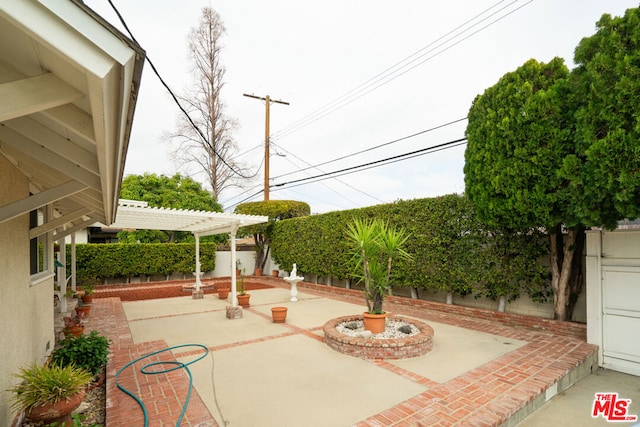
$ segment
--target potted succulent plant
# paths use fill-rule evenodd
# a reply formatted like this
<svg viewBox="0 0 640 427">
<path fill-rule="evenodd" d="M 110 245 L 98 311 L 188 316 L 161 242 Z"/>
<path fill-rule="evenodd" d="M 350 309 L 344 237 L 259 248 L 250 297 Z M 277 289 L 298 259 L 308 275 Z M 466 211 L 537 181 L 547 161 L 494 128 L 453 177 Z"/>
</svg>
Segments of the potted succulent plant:
<svg viewBox="0 0 640 427">
<path fill-rule="evenodd" d="M 70 415 L 73 410 L 80 405 L 85 395 L 85 389 L 92 379 L 92 375 L 84 369 L 71 365 L 63 367 L 55 364 L 40 366 L 34 364 L 20 370 L 20 374 L 14 374 L 21 382 L 7 391 L 13 393 L 13 410 L 24 411 L 31 422 L 42 422 L 46 425 L 56 422 L 71 425 L 72 421 Z"/>
<path fill-rule="evenodd" d="M 383 310 L 383 302 L 391 287 L 393 260 L 399 258 L 410 259 L 411 257 L 403 248 L 409 236 L 403 228 L 396 228 L 379 219 L 368 219 L 362 220 L 357 218 L 347 226 L 347 237 L 351 247 L 351 257 L 350 262 L 354 272 L 354 276 L 362 281 L 364 285 L 364 293 L 367 306 L 367 312 L 363 313 L 364 327 L 374 333 L 383 332 L 385 328 L 386 314 Z"/>
<path fill-rule="evenodd" d="M 239 287 L 239 291 L 237 296 L 238 304 L 242 307 L 249 307 L 250 305 L 249 301 L 250 297 L 250 294 L 246 293 L 245 284 L 245 274 L 243 269 L 240 276 L 238 283 Z"/>
<path fill-rule="evenodd" d="M 83 334 L 85 326 L 82 322 L 81 318 L 77 316 L 72 317 L 63 317 L 64 324 L 65 326 L 63 330 L 65 337 L 72 336 L 78 336 Z"/>
</svg>

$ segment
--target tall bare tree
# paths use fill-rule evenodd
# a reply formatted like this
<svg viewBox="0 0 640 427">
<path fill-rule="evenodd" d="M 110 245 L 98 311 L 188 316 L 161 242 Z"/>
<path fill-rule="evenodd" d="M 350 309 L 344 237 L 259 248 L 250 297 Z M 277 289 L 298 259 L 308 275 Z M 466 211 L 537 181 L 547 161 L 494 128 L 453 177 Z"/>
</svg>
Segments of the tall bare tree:
<svg viewBox="0 0 640 427">
<path fill-rule="evenodd" d="M 203 7 L 199 24 L 191 29 L 188 42 L 189 56 L 193 64 L 193 83 L 179 99 L 181 103 L 201 132 L 196 129 L 185 115 L 181 115 L 178 120 L 176 131 L 168 136 L 177 143 L 173 157 L 184 167 L 194 166 L 198 171 L 206 173 L 208 185 L 211 189 L 212 195 L 216 200 L 223 189 L 239 185 L 239 179 L 244 172 L 241 166 L 234 161 L 233 157 L 238 149 L 231 132 L 237 127 L 237 122 L 224 114 L 224 104 L 220 96 L 221 91 L 224 86 L 225 67 L 222 65 L 220 55 L 222 49 L 221 38 L 226 30 L 218 13 L 210 7 Z"/>
</svg>

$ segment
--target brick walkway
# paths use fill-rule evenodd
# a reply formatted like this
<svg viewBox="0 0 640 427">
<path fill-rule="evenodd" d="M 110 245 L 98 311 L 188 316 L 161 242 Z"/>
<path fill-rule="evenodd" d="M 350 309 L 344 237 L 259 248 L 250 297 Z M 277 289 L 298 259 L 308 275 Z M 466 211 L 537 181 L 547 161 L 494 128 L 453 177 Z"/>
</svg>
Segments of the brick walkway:
<svg viewBox="0 0 640 427">
<path fill-rule="evenodd" d="M 390 297 L 385 306 L 388 311 L 519 340 L 527 344 L 444 383 L 438 383 L 384 361 L 372 361 L 377 366 L 427 387 L 426 391 L 358 423 L 357 427 L 374 426 L 486 426 L 513 425 L 544 403 L 546 395 L 562 391 L 596 367 L 597 347 L 584 342 L 585 326 L 565 322 L 559 322 L 395 297 Z M 87 328 L 98 330 L 111 339 L 113 356 L 109 362 L 107 374 L 107 427 L 142 426 L 142 412 L 136 402 L 117 389 L 115 383 L 116 370 L 141 355 L 166 347 L 163 341 L 134 345 L 121 302 L 116 298 L 103 298 L 95 300 Z M 174 425 L 182 408 L 188 380 L 183 370 L 152 376 L 138 374 L 138 367 L 121 377 L 121 382 L 146 401 L 154 402 L 149 409 L 150 426 Z M 182 425 L 191 426 L 218 426 L 195 389 Z M 302 283 L 297 286 L 302 292 L 359 303 L 362 299 L 359 291 Z M 288 334 L 301 334 L 318 340 L 318 334 L 291 326 Z M 175 360 L 176 355 L 167 352 L 157 355 L 164 360 Z M 272 285 L 285 287 L 284 281 L 264 277 Z M 180 352 L 179 357 L 198 352 Z"/>
</svg>

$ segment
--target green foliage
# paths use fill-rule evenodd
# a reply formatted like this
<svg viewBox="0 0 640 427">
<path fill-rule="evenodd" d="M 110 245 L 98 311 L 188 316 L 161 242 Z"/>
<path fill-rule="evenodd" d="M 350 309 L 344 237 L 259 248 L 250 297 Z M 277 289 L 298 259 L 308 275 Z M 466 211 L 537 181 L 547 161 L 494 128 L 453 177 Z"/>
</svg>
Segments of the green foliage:
<svg viewBox="0 0 640 427">
<path fill-rule="evenodd" d="M 566 159 L 562 173 L 570 182 L 572 188 L 583 195 L 575 204 L 575 214 L 579 221 L 589 226 L 603 226 L 614 229 L 617 221 L 626 218 L 640 217 L 640 122 L 637 115 L 640 109 L 640 8 L 627 9 L 625 16 L 613 18 L 605 13 L 597 23 L 597 32 L 593 35 L 582 39 L 576 48 L 574 61 L 578 65 L 571 73 L 572 100 L 575 105 L 576 131 L 576 153 Z"/>
<path fill-rule="evenodd" d="M 92 380 L 92 375 L 84 369 L 70 365 L 64 367 L 54 364 L 42 366 L 35 363 L 30 366 L 21 368 L 19 373 L 14 375 L 22 382 L 7 391 L 13 393 L 13 408 L 17 410 L 29 410 L 33 407 L 51 403 L 55 403 L 74 395 L 83 390 Z"/>
<path fill-rule="evenodd" d="M 202 188 L 201 184 L 188 177 L 184 177 L 179 174 L 168 177 L 164 175 L 148 174 L 141 175 L 129 175 L 123 179 L 120 198 L 148 202 L 150 207 L 206 211 L 211 212 L 223 212 L 222 206 L 212 197 L 210 193 Z M 119 241 L 126 243 L 159 243 L 193 241 L 192 234 L 187 232 L 152 230 L 138 230 L 134 231 L 121 231 L 118 235 Z M 224 236 L 209 236 L 203 241 L 224 241 Z"/>
<path fill-rule="evenodd" d="M 495 300 L 504 296 L 509 302 L 518 298 L 523 290 L 528 293 L 532 300 L 536 302 L 546 302 L 551 294 L 549 275 L 549 270 L 540 263 L 543 256 L 548 254 L 548 237 L 536 228 L 522 232 L 494 229 L 487 232 L 485 243 L 476 251 L 479 275 L 475 289 L 477 297 L 483 296 Z"/>
<path fill-rule="evenodd" d="M 71 416 L 72 420 L 72 424 L 68 424 L 65 422 L 57 423 L 59 422 L 53 422 L 49 427 L 85 427 L 88 425 L 84 422 L 87 417 L 85 414 L 72 414 Z M 96 424 L 92 424 L 88 427 L 103 427 Z"/>
<path fill-rule="evenodd" d="M 409 236 L 406 233 L 404 229 L 390 226 L 384 221 L 377 219 L 363 219 L 355 218 L 352 222 L 347 224 L 346 236 L 350 246 L 352 258 L 350 264 L 354 269 L 353 275 L 363 281 L 365 297 L 369 314 L 383 314 L 382 306 L 384 298 L 390 291 L 392 280 L 391 274 L 394 258 L 410 259 L 411 257 L 403 248 Z"/>
<path fill-rule="evenodd" d="M 253 235 L 256 246 L 256 262 L 255 267 L 263 269 L 269 256 L 270 246 L 270 239 L 273 232 L 273 226 L 279 221 L 292 218 L 307 216 L 311 213 L 308 203 L 289 200 L 269 200 L 267 201 L 251 202 L 238 205 L 235 210 L 236 214 L 268 216 L 268 222 L 251 226 L 240 228 L 239 235 L 248 234 Z"/>
<path fill-rule="evenodd" d="M 77 244 L 76 249 L 76 260 L 78 280 L 82 283 L 95 278 L 111 278 L 144 275 L 150 276 L 157 275 L 167 275 L 174 272 L 189 273 L 195 271 L 195 245 L 191 243 L 180 243 L 178 244 Z M 215 257 L 216 245 L 212 243 L 201 243 L 200 248 L 201 271 L 211 271 L 215 269 Z M 70 263 L 70 249 L 67 249 L 67 265 Z"/>
<path fill-rule="evenodd" d="M 297 263 L 299 271 L 320 276 L 331 276 L 342 279 L 354 277 L 350 262 L 353 252 L 343 229 L 357 218 L 361 221 L 370 221 L 374 218 L 405 230 L 408 236 L 403 248 L 411 257 L 394 259 L 394 286 L 410 286 L 425 290 L 449 292 L 464 295 L 476 292 L 491 296 L 502 294 L 501 284 L 509 283 L 510 277 L 517 277 L 510 289 L 514 298 L 522 290 L 530 294 L 534 299 L 543 300 L 548 293 L 548 269 L 537 265 L 540 255 L 548 251 L 548 241 L 538 239 L 539 234 L 530 233 L 522 246 L 508 249 L 514 260 L 505 259 L 505 250 L 499 251 L 500 240 L 491 236 L 504 235 L 508 242 L 509 231 L 495 227 L 490 230 L 477 218 L 473 206 L 465 196 L 452 194 L 435 198 L 410 200 L 346 211 L 341 211 L 281 221 L 275 224 L 271 244 L 274 260 L 284 269 L 291 270 L 293 263 Z M 518 242 L 518 236 L 510 236 Z M 501 269 L 502 264 L 509 268 Z"/>
<path fill-rule="evenodd" d="M 318 215 L 308 216 L 280 221 L 274 223 L 270 243 L 273 259 L 282 269 L 290 271 L 296 262 L 299 271 L 320 276 L 332 275 L 339 278 L 348 278 L 350 273 L 348 266 L 349 255 L 347 243 L 344 237 L 344 226 L 353 219 L 356 210 L 349 211 L 339 211 Z"/>
<path fill-rule="evenodd" d="M 238 205 L 234 212 L 238 214 L 265 216 L 269 218 L 267 223 L 241 228 L 241 234 L 244 233 L 252 235 L 257 234 L 268 234 L 270 228 L 274 222 L 286 219 L 310 215 L 310 208 L 308 204 L 304 202 L 289 200 L 270 200 L 266 201 L 261 201 L 245 203 Z"/>
<path fill-rule="evenodd" d="M 51 360 L 55 363 L 61 366 L 66 366 L 73 365 L 77 367 L 82 368 L 89 372 L 94 376 L 98 374 L 103 367 L 107 365 L 109 351 L 110 341 L 96 331 L 92 331 L 89 335 L 70 336 L 61 341 L 60 346 L 52 353 Z"/>
<path fill-rule="evenodd" d="M 525 229 L 535 226 L 552 226 L 564 221 L 577 194 L 562 190 L 568 184 L 558 175 L 564 158 L 574 150 L 572 130 L 563 99 L 564 84 L 569 72 L 559 57 L 546 64 L 530 60 L 513 72 L 505 74 L 497 83 L 475 99 L 468 115 L 469 119 L 467 129 L 468 144 L 465 153 L 465 177 L 466 193 L 473 202 L 478 215 L 485 222 L 494 226 L 516 229 Z"/>
</svg>

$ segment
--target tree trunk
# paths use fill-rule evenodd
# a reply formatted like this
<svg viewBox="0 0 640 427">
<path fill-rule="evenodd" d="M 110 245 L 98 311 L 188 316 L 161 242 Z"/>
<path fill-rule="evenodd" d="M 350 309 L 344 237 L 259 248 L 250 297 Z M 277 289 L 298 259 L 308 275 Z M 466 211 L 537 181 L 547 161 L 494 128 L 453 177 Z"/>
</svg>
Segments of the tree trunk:
<svg viewBox="0 0 640 427">
<path fill-rule="evenodd" d="M 576 247 L 582 237 L 578 238 L 579 233 L 584 234 L 584 229 L 580 227 L 573 229 L 569 229 L 566 235 L 566 241 L 563 243 L 562 227 L 557 225 L 551 235 L 551 259 L 552 287 L 554 294 L 554 319 L 565 321 L 570 320 L 571 312 L 569 312 L 570 300 L 570 280 L 577 280 L 573 277 L 572 270 L 574 263 L 574 256 L 576 256 Z M 580 256 L 582 255 L 582 249 L 580 249 Z M 572 312 L 575 303 L 571 307 Z M 575 298 L 577 301 L 577 294 Z"/>
<path fill-rule="evenodd" d="M 569 298 L 567 304 L 567 319 L 570 320 L 573 318 L 573 313 L 579 296 L 583 289 L 583 269 L 584 251 L 586 236 L 584 227 L 581 226 L 576 228 L 575 249 L 573 253 L 571 276 L 569 280 Z"/>
</svg>

